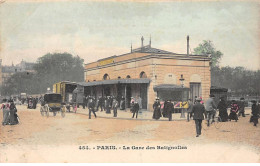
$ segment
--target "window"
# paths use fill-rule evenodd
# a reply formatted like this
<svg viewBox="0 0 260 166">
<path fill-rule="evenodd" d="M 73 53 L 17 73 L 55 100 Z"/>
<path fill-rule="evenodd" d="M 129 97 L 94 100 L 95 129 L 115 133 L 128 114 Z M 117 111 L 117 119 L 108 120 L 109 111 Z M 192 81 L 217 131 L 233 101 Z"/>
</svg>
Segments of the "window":
<svg viewBox="0 0 260 166">
<path fill-rule="evenodd" d="M 104 80 L 109 80 L 110 78 L 108 74 L 104 74 L 103 79 Z"/>
<path fill-rule="evenodd" d="M 147 78 L 147 76 L 145 72 L 143 70 L 140 74 L 140 78 Z"/>
</svg>

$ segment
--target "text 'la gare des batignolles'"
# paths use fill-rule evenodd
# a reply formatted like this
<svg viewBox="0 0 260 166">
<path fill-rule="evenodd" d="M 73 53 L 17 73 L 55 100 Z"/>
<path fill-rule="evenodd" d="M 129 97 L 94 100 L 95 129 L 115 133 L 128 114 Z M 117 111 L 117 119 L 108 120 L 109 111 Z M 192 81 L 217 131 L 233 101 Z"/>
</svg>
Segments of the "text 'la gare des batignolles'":
<svg viewBox="0 0 260 166">
<path fill-rule="evenodd" d="M 79 150 L 184 150 L 188 149 L 187 146 L 182 146 L 178 145 L 176 146 L 79 146 Z"/>
</svg>

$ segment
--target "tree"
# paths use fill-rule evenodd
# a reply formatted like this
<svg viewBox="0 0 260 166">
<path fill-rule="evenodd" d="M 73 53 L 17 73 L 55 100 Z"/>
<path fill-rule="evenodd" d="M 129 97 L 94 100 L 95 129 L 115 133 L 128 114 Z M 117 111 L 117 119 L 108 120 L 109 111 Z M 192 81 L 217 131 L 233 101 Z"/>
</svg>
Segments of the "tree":
<svg viewBox="0 0 260 166">
<path fill-rule="evenodd" d="M 211 60 L 211 66 L 213 67 L 217 67 L 219 64 L 221 57 L 222 59 L 223 53 L 215 49 L 214 45 L 213 45 L 212 41 L 208 40 L 204 40 L 202 44 L 199 44 L 199 46 L 195 48 L 194 49 L 194 54 L 201 55 L 206 55 L 210 54 L 212 59 Z"/>
<path fill-rule="evenodd" d="M 71 54 L 67 53 L 57 53 L 51 54 L 49 53 L 39 58 L 38 59 L 36 64 L 34 67 L 36 74 L 37 80 L 41 80 L 40 83 L 40 87 L 39 87 L 41 92 L 45 92 L 47 88 L 48 87 L 52 87 L 53 84 L 57 82 L 64 81 L 69 80 L 67 81 L 79 82 L 84 81 L 84 71 L 83 62 L 85 61 L 78 56 L 73 57 Z"/>
<path fill-rule="evenodd" d="M 78 56 L 73 57 L 70 53 L 57 53 L 51 54 L 49 53 L 39 58 L 38 58 L 37 62 L 34 67 L 35 72 L 33 73 L 23 72 L 19 72 L 14 74 L 7 80 L 6 84 L 1 87 L 1 94 L 5 96 L 15 94 L 19 94 L 23 92 L 30 94 L 36 94 L 45 93 L 48 87 L 52 87 L 54 83 L 67 80 L 75 82 L 80 82 L 84 80 L 84 71 L 83 62 L 85 61 Z"/>
</svg>

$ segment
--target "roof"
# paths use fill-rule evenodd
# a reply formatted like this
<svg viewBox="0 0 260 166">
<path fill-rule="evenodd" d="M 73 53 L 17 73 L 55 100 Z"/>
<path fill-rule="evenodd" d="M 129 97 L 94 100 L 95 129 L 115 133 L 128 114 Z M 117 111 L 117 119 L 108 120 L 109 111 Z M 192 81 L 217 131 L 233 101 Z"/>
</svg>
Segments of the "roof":
<svg viewBox="0 0 260 166">
<path fill-rule="evenodd" d="M 141 78 L 139 79 L 123 79 L 107 80 L 100 81 L 86 82 L 79 82 L 78 85 L 85 86 L 89 86 L 104 85 L 119 84 L 131 84 L 135 83 L 138 84 L 145 83 L 149 83 L 150 81 L 150 79 L 146 78 Z"/>
<path fill-rule="evenodd" d="M 167 54 L 171 54 L 173 53 L 168 51 L 157 49 L 158 48 L 153 48 L 149 45 L 146 46 L 138 48 L 132 50 L 132 52 L 136 52 L 151 53 L 158 53 Z"/>
<path fill-rule="evenodd" d="M 171 84 L 160 84 L 155 86 L 154 87 L 154 91 L 158 91 L 162 90 L 169 91 L 176 91 L 189 90 L 189 88 L 187 87 L 182 87 L 181 85 Z"/>
</svg>

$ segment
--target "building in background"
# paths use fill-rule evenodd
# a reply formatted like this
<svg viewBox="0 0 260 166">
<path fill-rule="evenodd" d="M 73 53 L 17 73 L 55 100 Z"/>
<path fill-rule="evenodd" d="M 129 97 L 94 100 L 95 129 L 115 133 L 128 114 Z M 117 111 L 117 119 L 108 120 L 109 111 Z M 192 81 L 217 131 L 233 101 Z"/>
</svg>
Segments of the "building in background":
<svg viewBox="0 0 260 166">
<path fill-rule="evenodd" d="M 5 85 L 6 81 L 14 74 L 18 72 L 28 72 L 30 73 L 34 72 L 34 71 L 33 67 L 35 63 L 30 63 L 23 60 L 18 64 L 16 65 L 12 64 L 11 66 L 1 66 L 1 74 L 0 85 Z"/>
<path fill-rule="evenodd" d="M 189 50 L 189 37 L 187 37 L 187 54 L 179 54 L 151 47 L 151 38 L 148 45 L 144 46 L 142 36 L 141 41 L 141 47 L 133 50 L 131 45 L 131 52 L 122 55 L 107 57 L 109 58 L 101 59 L 92 63 L 85 64 L 85 82 L 81 84 L 84 88 L 85 95 L 104 96 L 114 96 L 119 99 L 123 97 L 126 99 L 126 106 L 129 108 L 130 98 L 140 96 L 142 99 L 142 108 L 152 110 L 152 104 L 157 96 L 163 100 L 170 99 L 174 101 L 180 101 L 188 97 L 194 100 L 195 96 L 200 97 L 205 100 L 209 97 L 211 84 L 210 63 L 210 59 L 208 55 L 190 55 Z"/>
</svg>

